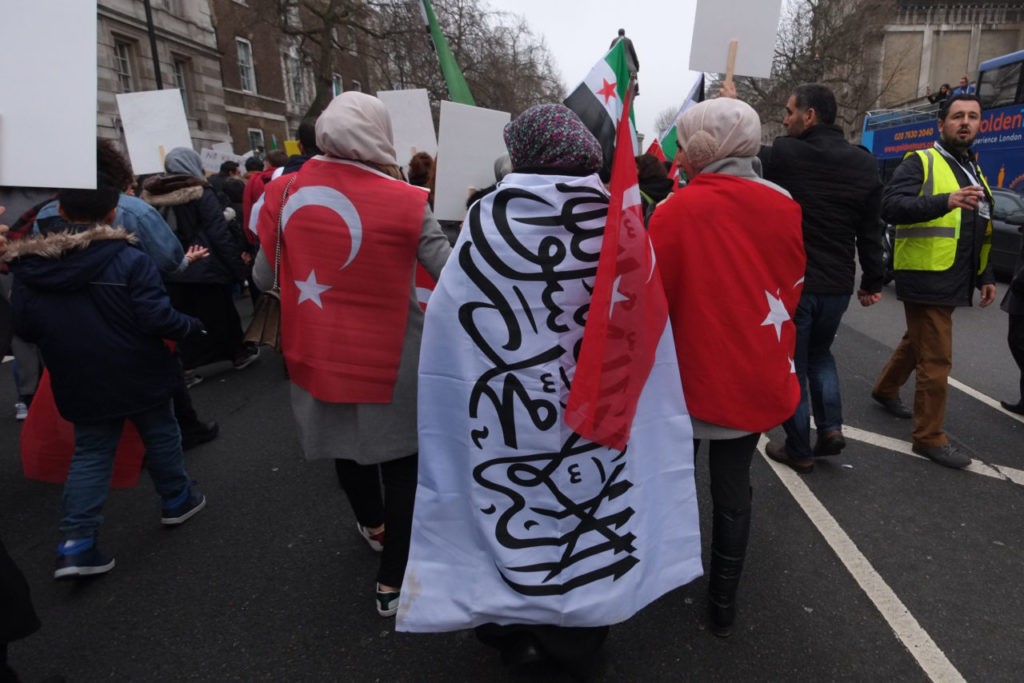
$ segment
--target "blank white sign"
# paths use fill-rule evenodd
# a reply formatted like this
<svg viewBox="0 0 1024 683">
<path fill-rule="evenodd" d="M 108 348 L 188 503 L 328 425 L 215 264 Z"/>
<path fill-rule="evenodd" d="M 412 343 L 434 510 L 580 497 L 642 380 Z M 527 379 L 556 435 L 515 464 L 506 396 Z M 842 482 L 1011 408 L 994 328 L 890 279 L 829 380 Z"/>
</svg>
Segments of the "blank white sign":
<svg viewBox="0 0 1024 683">
<path fill-rule="evenodd" d="M 692 71 L 725 74 L 730 40 L 738 40 L 738 48 L 734 74 L 764 78 L 770 77 L 774 47 L 781 10 L 782 0 L 698 0 L 697 3 L 689 66 Z"/>
<path fill-rule="evenodd" d="M 120 94 L 116 97 L 131 163 L 135 174 L 163 173 L 163 155 L 177 147 L 193 148 L 181 94 L 178 88 Z"/>
<path fill-rule="evenodd" d="M 436 174 L 434 214 L 440 220 L 462 220 L 466 211 L 466 202 L 470 188 L 482 189 L 495 183 L 494 162 L 500 156 L 507 153 L 503 135 L 504 126 L 509 122 L 511 117 L 509 113 L 450 102 L 441 101 L 440 127 Z"/>
<path fill-rule="evenodd" d="M 37 0 L 4 0 L 0 14 L 0 83 L 5 95 L 0 102 L 0 186 L 94 189 L 96 185 L 97 89 L 97 11 L 95 2 L 63 2 L 57 12 L 53 3 Z"/>
<path fill-rule="evenodd" d="M 415 153 L 422 152 L 435 156 L 438 148 L 436 134 L 426 89 L 407 89 L 409 90 L 377 91 L 377 97 L 383 101 L 388 110 L 391 119 L 397 160 L 400 165 L 407 174 L 409 161 Z"/>
</svg>

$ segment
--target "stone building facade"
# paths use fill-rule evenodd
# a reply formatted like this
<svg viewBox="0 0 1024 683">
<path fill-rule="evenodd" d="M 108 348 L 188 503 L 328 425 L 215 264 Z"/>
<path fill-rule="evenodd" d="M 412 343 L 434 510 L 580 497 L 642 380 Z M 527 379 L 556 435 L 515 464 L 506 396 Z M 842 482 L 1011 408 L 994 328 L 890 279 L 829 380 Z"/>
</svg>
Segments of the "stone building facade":
<svg viewBox="0 0 1024 683">
<path fill-rule="evenodd" d="M 879 76 L 879 89 L 884 92 L 880 107 L 889 108 L 919 102 L 924 98 L 929 87 L 935 92 L 943 82 L 955 87 L 965 73 L 973 83 L 976 79 L 980 63 L 994 57 L 1024 49 L 1024 1 L 953 1 L 899 0 L 894 18 L 886 25 L 882 45 L 882 67 Z M 882 88 L 881 83 L 888 83 L 888 87 Z"/>
<path fill-rule="evenodd" d="M 156 43 L 157 60 L 163 88 L 177 88 L 181 90 L 194 146 L 198 149 L 229 140 L 222 82 L 220 57 L 209 4 L 206 0 L 150 0 Z M 98 92 L 97 127 L 99 136 L 125 142 L 115 97 L 117 93 L 157 90 L 157 75 L 152 56 L 144 3 L 140 0 L 98 0 Z"/>
</svg>

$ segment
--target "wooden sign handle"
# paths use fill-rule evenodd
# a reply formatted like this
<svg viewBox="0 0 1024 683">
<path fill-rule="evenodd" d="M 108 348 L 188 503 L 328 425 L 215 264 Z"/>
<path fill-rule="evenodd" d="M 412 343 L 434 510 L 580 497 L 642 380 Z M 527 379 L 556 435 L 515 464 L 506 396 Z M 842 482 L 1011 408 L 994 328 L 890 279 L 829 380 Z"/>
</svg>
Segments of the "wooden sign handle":
<svg viewBox="0 0 1024 683">
<path fill-rule="evenodd" d="M 729 44 L 726 69 L 725 83 L 729 86 L 733 86 L 733 77 L 735 70 L 735 66 L 738 47 L 738 39 L 732 39 Z"/>
</svg>

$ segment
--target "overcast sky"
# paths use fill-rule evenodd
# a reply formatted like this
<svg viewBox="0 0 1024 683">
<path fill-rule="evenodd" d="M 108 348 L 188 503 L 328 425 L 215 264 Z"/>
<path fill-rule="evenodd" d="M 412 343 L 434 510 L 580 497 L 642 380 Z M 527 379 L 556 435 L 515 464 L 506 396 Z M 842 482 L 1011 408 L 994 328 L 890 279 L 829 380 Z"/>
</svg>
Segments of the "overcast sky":
<svg viewBox="0 0 1024 683">
<path fill-rule="evenodd" d="M 640 65 L 638 77 L 640 92 L 634 107 L 637 129 L 645 134 L 644 149 L 659 132 L 654 130 L 654 120 L 664 109 L 680 107 L 699 75 L 688 68 L 696 0 L 483 0 L 493 9 L 518 14 L 525 17 L 535 35 L 543 37 L 567 89 L 575 87 L 604 54 L 620 27 L 633 42 Z"/>
</svg>

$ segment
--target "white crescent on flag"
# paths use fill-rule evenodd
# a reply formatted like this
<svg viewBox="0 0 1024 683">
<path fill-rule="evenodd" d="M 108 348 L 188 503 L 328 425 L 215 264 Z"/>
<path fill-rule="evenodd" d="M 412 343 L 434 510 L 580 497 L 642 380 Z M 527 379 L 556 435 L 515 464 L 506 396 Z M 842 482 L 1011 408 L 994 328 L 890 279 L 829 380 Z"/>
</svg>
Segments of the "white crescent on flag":
<svg viewBox="0 0 1024 683">
<path fill-rule="evenodd" d="M 358 253 L 362 240 L 362 224 L 358 211 L 352 202 L 344 194 L 333 188 L 320 185 L 302 187 L 287 199 L 282 217 L 282 232 L 286 231 L 289 220 L 298 211 L 308 206 L 321 206 L 335 212 L 344 222 L 348 229 L 351 240 L 351 246 L 348 257 L 340 269 L 343 269 L 351 263 Z"/>
</svg>

